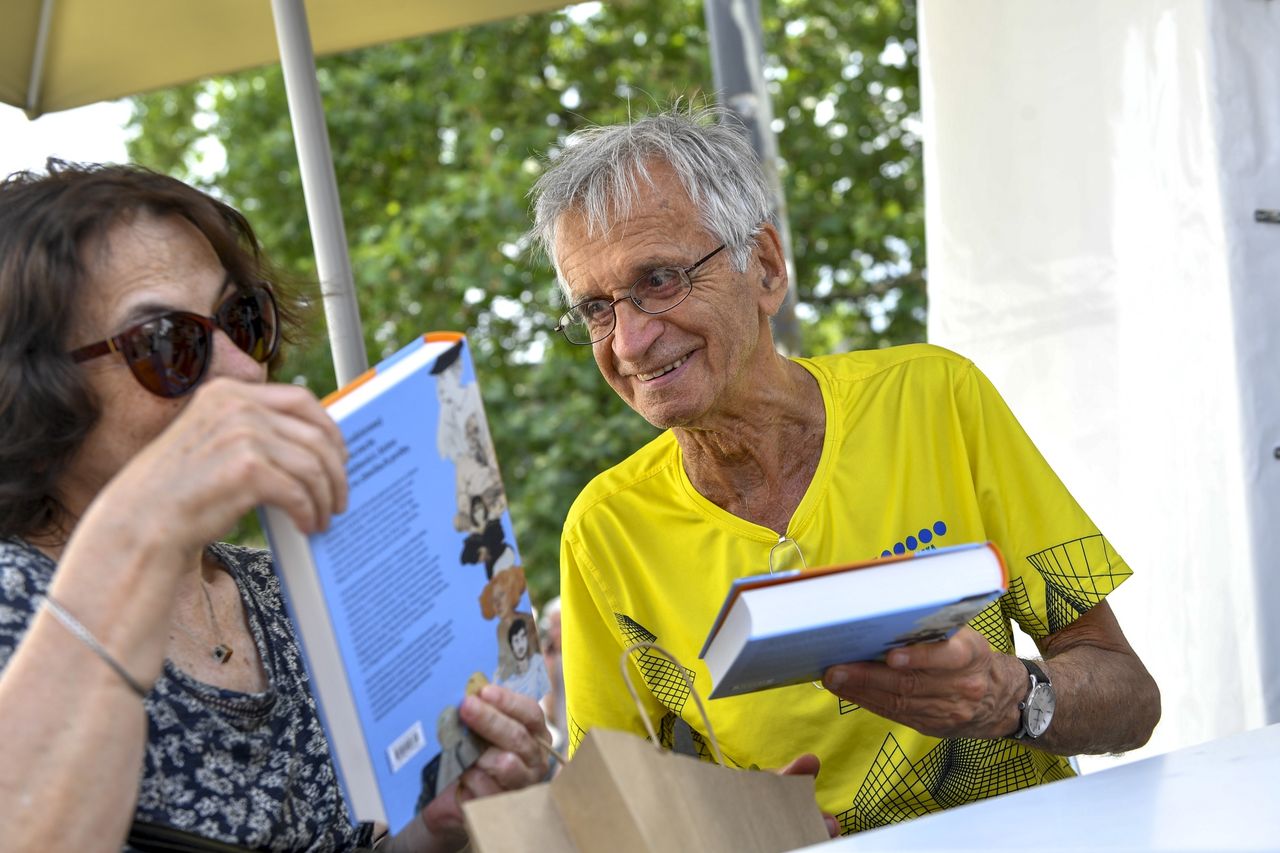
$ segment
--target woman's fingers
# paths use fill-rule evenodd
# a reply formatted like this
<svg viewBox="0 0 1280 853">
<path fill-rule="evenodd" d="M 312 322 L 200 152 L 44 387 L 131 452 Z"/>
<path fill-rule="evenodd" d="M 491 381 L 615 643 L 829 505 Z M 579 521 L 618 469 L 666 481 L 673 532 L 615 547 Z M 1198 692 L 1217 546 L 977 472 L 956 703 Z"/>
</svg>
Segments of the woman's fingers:
<svg viewBox="0 0 1280 853">
<path fill-rule="evenodd" d="M 305 456 L 297 460 L 297 471 L 320 499 L 316 502 L 329 515 L 346 511 L 348 488 L 346 469 L 348 454 L 340 429 L 310 392 L 294 386 L 262 386 L 272 395 L 271 402 L 278 403 L 270 422 L 280 442 L 296 446 Z"/>
<path fill-rule="evenodd" d="M 468 697 L 460 707 L 460 715 L 470 730 L 490 743 L 475 766 L 505 790 L 521 788 L 545 778 L 549 766 L 547 753 L 550 737 L 541 708 L 533 698 L 493 684 L 485 686 L 477 696 Z M 483 791 L 469 785 L 471 792 L 480 795 Z M 482 779 L 477 783 L 482 790 L 486 784 Z"/>
<path fill-rule="evenodd" d="M 325 527 L 330 516 L 345 509 L 347 497 L 346 450 L 337 426 L 307 389 L 286 385 L 263 385 L 216 378 L 199 387 L 178 417 L 118 474 L 108 502 L 114 514 L 130 517 L 154 512 L 159 495 L 175 528 L 171 532 L 189 548 L 199 548 L 223 535 L 244 513 L 259 503 L 280 506 L 304 531 L 311 532 Z"/>
</svg>

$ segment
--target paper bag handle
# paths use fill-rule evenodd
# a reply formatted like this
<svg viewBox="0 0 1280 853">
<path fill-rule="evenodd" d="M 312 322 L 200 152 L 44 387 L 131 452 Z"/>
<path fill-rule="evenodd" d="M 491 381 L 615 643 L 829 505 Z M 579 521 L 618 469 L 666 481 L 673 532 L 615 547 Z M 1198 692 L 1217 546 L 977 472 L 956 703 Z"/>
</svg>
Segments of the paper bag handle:
<svg viewBox="0 0 1280 853">
<path fill-rule="evenodd" d="M 620 656 L 619 665 L 624 682 L 637 708 L 650 740 L 659 751 L 663 751 L 660 741 L 645 710 L 632 680 L 628 665 L 632 652 L 648 649 L 655 651 L 668 659 L 680 673 L 696 703 L 702 719 L 706 727 L 706 732 L 716 763 L 725 767 L 724 760 L 705 707 L 688 671 L 673 654 L 654 642 L 636 642 L 624 649 Z"/>
</svg>

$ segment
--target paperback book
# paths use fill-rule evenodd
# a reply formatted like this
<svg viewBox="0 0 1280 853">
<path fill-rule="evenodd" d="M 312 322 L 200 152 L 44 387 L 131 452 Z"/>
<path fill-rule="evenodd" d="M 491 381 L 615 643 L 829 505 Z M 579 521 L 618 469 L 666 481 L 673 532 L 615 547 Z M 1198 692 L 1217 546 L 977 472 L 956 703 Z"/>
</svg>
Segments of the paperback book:
<svg viewBox="0 0 1280 853">
<path fill-rule="evenodd" d="M 382 822 L 396 833 L 475 761 L 485 746 L 460 723 L 457 708 L 463 698 L 491 681 L 540 699 L 549 687 L 503 487 L 465 337 L 455 333 L 432 333 L 419 338 L 323 402 L 343 432 L 348 448 L 349 507 L 322 533 L 304 536 L 281 510 L 265 507 L 261 513 L 290 615 L 294 622 L 342 784 L 356 820 Z"/>
</svg>

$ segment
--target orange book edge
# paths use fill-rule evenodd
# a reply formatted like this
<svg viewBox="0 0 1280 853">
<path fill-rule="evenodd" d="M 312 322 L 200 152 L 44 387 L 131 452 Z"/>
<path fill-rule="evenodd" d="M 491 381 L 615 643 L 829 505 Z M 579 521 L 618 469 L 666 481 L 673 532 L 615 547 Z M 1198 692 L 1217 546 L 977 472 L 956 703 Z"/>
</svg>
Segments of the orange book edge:
<svg viewBox="0 0 1280 853">
<path fill-rule="evenodd" d="M 344 386 L 332 392 L 321 399 L 321 404 L 327 408 L 335 402 L 349 394 L 372 379 L 379 372 L 379 368 L 376 366 L 368 369 Z M 423 343 L 448 342 L 455 342 L 463 339 L 465 336 L 462 332 L 444 331 L 428 332 L 421 336 Z"/>
</svg>

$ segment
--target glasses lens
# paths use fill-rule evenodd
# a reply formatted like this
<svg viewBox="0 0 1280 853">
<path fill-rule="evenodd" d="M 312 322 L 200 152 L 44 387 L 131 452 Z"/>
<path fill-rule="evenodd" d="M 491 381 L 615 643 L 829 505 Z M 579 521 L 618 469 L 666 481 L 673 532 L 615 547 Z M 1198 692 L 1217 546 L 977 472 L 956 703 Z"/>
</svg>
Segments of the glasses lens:
<svg viewBox="0 0 1280 853">
<path fill-rule="evenodd" d="M 201 379 L 207 366 L 210 349 L 209 331 L 197 316 L 175 312 L 158 317 L 133 328 L 122 336 L 121 352 L 135 377 L 148 391 L 163 397 L 175 397 L 187 392 Z"/>
<path fill-rule="evenodd" d="M 668 268 L 661 268 L 650 271 L 634 283 L 630 292 L 632 302 L 641 310 L 650 314 L 657 314 L 669 310 L 679 304 L 691 290 L 691 282 L 683 270 Z"/>
<path fill-rule="evenodd" d="M 607 300 L 589 300 L 578 305 L 561 317 L 560 324 L 561 329 L 571 343 L 578 344 L 589 344 L 607 337 L 614 327 L 615 315 L 613 305 Z"/>
<path fill-rule="evenodd" d="M 771 548 L 769 556 L 770 573 L 777 573 L 799 569 L 807 569 L 807 563 L 797 543 L 789 538 L 782 538 Z"/>
<path fill-rule="evenodd" d="M 240 291 L 220 306 L 214 321 L 242 351 L 261 363 L 267 362 L 274 354 L 278 341 L 278 322 L 276 306 L 270 290 L 264 286 L 254 286 Z"/>
</svg>

